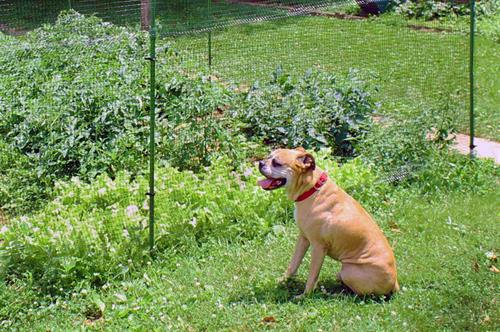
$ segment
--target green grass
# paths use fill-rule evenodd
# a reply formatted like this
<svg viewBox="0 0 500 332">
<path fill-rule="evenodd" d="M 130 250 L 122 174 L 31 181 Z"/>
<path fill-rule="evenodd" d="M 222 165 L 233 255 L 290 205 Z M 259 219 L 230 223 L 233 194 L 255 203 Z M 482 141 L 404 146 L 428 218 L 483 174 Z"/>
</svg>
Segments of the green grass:
<svg viewBox="0 0 500 332">
<path fill-rule="evenodd" d="M 459 128 L 463 133 L 468 131 L 468 91 L 469 41 L 467 35 L 460 32 L 442 32 L 420 31 L 407 27 L 405 21 L 385 18 L 359 21 L 333 19 L 321 17 L 300 17 L 230 28 L 212 34 L 212 70 L 224 78 L 242 82 L 250 82 L 256 79 L 267 79 L 270 72 L 278 65 L 282 65 L 286 71 L 301 74 L 310 66 L 320 66 L 328 70 L 345 72 L 354 67 L 367 75 L 369 80 L 379 87 L 378 97 L 382 102 L 382 113 L 389 114 L 396 112 L 404 105 L 418 113 L 424 108 L 440 108 L 448 104 L 454 109 Z M 500 102 L 500 77 L 496 74 L 500 69 L 500 44 L 482 36 L 477 36 L 477 135 L 500 140 L 498 106 Z M 178 48 L 186 51 L 186 56 L 200 69 L 207 65 L 207 34 L 178 37 L 174 41 Z"/>
<path fill-rule="evenodd" d="M 495 42 L 487 38 L 479 37 L 477 40 L 476 62 L 477 100 L 477 135 L 500 141 L 500 49 L 500 42 Z"/>
<path fill-rule="evenodd" d="M 213 331 L 224 330 L 237 331 L 274 329 L 283 331 L 350 330 L 358 331 L 375 330 L 497 330 L 500 326 L 497 298 L 498 276 L 488 269 L 492 263 L 486 255 L 488 251 L 498 251 L 498 191 L 475 197 L 471 194 L 457 193 L 430 201 L 413 195 L 398 198 L 377 218 L 393 246 L 397 257 L 400 283 L 403 291 L 388 301 L 365 299 L 342 293 L 333 278 L 340 265 L 328 259 L 322 270 L 319 284 L 326 292 L 317 291 L 303 301 L 295 302 L 292 297 L 302 291 L 308 270 L 308 260 L 304 263 L 296 280 L 285 287 L 277 283 L 291 256 L 296 229 L 292 222 L 272 236 L 242 244 L 210 243 L 182 257 L 163 257 L 144 267 L 141 272 L 125 281 L 108 284 L 104 290 L 84 289 L 51 302 L 21 283 L 8 286 L 0 285 L 0 326 L 32 331 L 59 330 L 72 330 L 85 327 L 97 330 L 204 330 Z M 273 317 L 276 322 L 262 323 L 263 317 Z"/>
</svg>

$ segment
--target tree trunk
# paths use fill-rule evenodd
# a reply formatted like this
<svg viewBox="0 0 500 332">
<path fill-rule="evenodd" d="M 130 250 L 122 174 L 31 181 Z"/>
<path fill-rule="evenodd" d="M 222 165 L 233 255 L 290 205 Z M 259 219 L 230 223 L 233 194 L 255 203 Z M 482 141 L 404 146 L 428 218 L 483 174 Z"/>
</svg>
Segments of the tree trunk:
<svg viewBox="0 0 500 332">
<path fill-rule="evenodd" d="M 151 1 L 149 0 L 141 0 L 141 29 L 144 30 L 149 30 L 151 21 Z"/>
</svg>

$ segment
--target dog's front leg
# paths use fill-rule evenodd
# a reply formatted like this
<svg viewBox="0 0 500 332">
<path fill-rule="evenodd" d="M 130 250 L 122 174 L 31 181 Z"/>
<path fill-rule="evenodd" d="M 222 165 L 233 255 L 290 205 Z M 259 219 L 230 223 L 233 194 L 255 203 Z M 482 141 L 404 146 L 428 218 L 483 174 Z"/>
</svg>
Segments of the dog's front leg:
<svg viewBox="0 0 500 332">
<path fill-rule="evenodd" d="M 296 273 L 309 247 L 310 243 L 307 239 L 303 234 L 299 234 L 295 248 L 295 251 L 291 261 L 285 274 L 285 279 L 287 279 L 294 276 Z"/>
<path fill-rule="evenodd" d="M 326 250 L 322 247 L 318 245 L 312 244 L 311 264 L 310 271 L 309 275 L 304 292 L 304 295 L 310 293 L 314 290 L 326 254 Z"/>
</svg>

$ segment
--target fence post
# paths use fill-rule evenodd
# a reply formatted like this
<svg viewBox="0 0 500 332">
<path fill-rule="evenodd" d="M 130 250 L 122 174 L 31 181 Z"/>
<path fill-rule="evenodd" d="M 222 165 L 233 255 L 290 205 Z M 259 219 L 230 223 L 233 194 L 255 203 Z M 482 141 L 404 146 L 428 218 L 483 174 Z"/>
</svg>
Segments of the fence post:
<svg viewBox="0 0 500 332">
<path fill-rule="evenodd" d="M 155 220 L 154 216 L 155 208 L 154 202 L 155 194 L 155 182 L 154 178 L 155 164 L 155 123 L 156 91 L 155 77 L 156 61 L 156 40 L 157 34 L 155 22 L 156 10 L 156 0 L 152 0 L 151 6 L 150 37 L 150 56 L 146 59 L 150 61 L 150 117 L 149 121 L 150 123 L 149 152 L 150 156 L 149 161 L 149 191 L 147 194 L 149 197 L 149 248 L 151 256 L 153 256 L 154 244 L 154 236 Z"/>
<path fill-rule="evenodd" d="M 212 58 L 212 40 L 211 31 L 209 31 L 208 34 L 208 60 L 209 74 L 211 74 Z"/>
<path fill-rule="evenodd" d="M 474 146 L 475 125 L 474 112 L 475 104 L 474 95 L 475 91 L 474 70 L 475 41 L 475 29 L 476 23 L 475 0 L 470 0 L 470 42 L 469 49 L 470 53 L 469 58 L 469 94 L 470 98 L 469 113 L 470 139 L 469 145 L 470 151 L 470 157 L 473 158 L 475 145 Z"/>
<path fill-rule="evenodd" d="M 151 4 L 150 0 L 141 0 L 141 30 L 147 31 L 150 29 L 151 25 L 151 16 L 150 18 L 151 12 Z"/>
<path fill-rule="evenodd" d="M 208 36 L 208 59 L 209 75 L 211 75 L 212 59 L 212 36 L 211 27 L 209 27 Z M 207 0 L 208 2 L 208 8 L 209 24 L 211 24 L 212 17 L 211 4 L 211 0 Z"/>
</svg>

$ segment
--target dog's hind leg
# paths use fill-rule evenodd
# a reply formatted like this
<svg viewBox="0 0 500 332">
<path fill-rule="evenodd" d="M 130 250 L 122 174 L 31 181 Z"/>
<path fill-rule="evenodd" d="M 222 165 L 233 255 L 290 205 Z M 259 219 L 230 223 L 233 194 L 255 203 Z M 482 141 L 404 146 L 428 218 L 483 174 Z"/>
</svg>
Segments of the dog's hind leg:
<svg viewBox="0 0 500 332">
<path fill-rule="evenodd" d="M 387 295 L 394 291 L 398 288 L 397 280 L 391 275 L 384 270 L 374 266 L 370 266 L 354 264 L 344 263 L 339 274 L 342 282 L 358 295 Z"/>
</svg>

